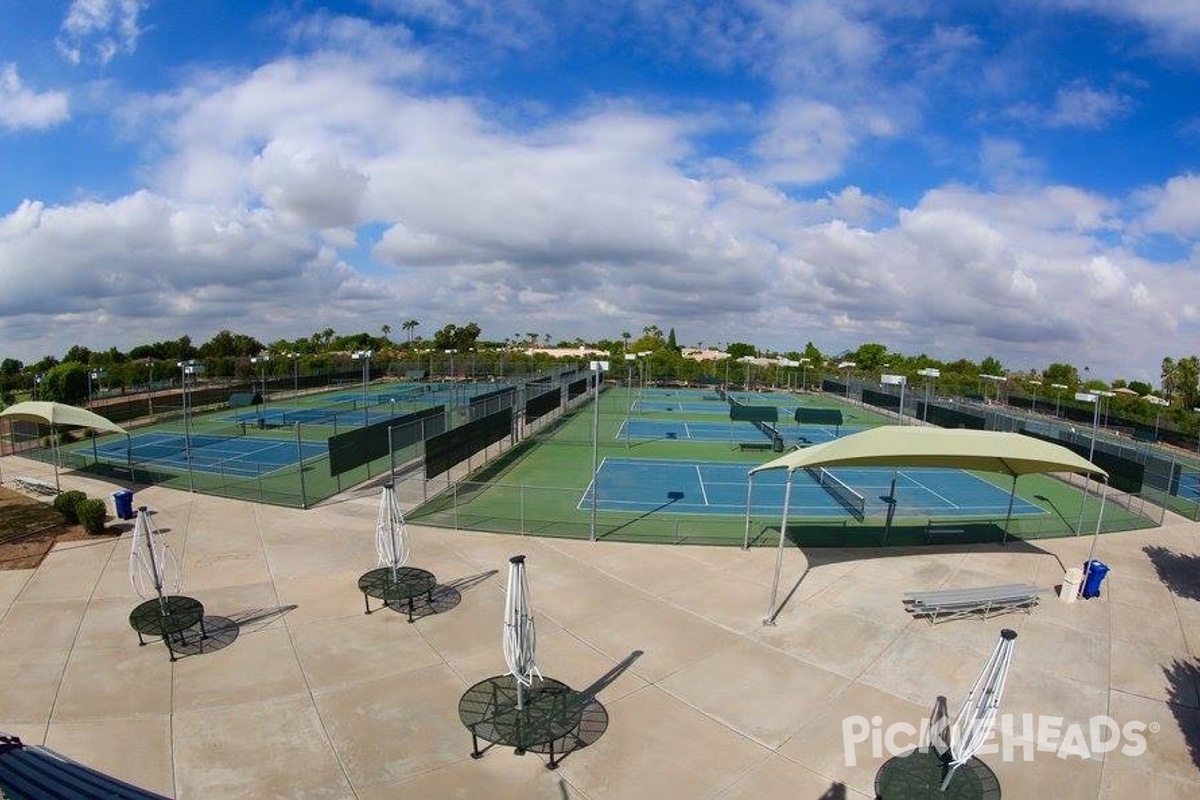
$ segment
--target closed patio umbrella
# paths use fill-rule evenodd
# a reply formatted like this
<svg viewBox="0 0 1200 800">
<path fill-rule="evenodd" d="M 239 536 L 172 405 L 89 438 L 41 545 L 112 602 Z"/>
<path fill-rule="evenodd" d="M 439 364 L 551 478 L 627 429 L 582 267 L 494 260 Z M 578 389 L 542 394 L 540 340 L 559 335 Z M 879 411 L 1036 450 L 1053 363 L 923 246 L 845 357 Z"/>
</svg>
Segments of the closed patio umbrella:
<svg viewBox="0 0 1200 800">
<path fill-rule="evenodd" d="M 166 610 L 165 597 L 179 591 L 180 575 L 178 564 L 161 533 L 151 519 L 146 507 L 142 506 L 138 510 L 131 545 L 129 572 L 131 583 L 136 593 L 145 601 L 156 596 L 165 614 Z"/>
<path fill-rule="evenodd" d="M 950 756 L 941 789 L 945 791 L 957 769 L 968 762 L 980 748 L 992 732 L 1003 692 L 1017 634 L 1012 629 L 1003 629 L 993 652 L 964 701 L 950 729 Z"/>
<path fill-rule="evenodd" d="M 533 613 L 530 605 L 524 555 L 510 557 L 504 616 L 503 649 L 509 672 L 517 682 L 517 710 L 524 709 L 524 690 L 532 685 L 533 677 L 542 678 L 535 661 L 536 640 Z"/>
<path fill-rule="evenodd" d="M 397 580 L 397 571 L 407 563 L 411 553 L 411 548 L 406 529 L 404 517 L 394 490 L 393 483 L 383 486 L 377 518 L 376 545 L 379 565 L 390 568 L 393 583 Z"/>
</svg>

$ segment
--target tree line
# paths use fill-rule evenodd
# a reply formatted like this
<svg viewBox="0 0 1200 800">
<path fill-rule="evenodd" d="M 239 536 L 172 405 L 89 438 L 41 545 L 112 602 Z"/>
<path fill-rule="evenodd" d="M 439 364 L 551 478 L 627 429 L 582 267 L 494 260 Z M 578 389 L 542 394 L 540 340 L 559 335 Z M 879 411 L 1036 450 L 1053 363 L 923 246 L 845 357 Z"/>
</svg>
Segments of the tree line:
<svg viewBox="0 0 1200 800">
<path fill-rule="evenodd" d="M 617 338 L 589 341 L 579 338 L 554 342 L 560 348 L 588 347 L 608 353 L 613 380 L 632 374 L 688 383 L 722 383 L 819 388 L 822 375 L 877 380 L 884 373 L 903 375 L 914 388 L 930 381 L 920 371 L 938 370 L 933 386 L 938 393 L 953 396 L 986 396 L 989 389 L 1058 400 L 1080 391 L 1122 391 L 1110 398 L 1110 410 L 1132 418 L 1156 422 L 1159 416 L 1187 430 L 1195 425 L 1192 409 L 1200 404 L 1200 357 L 1164 357 L 1159 389 L 1142 381 L 1115 379 L 1108 384 L 1090 375 L 1090 369 L 1056 361 L 1041 369 L 1009 372 L 998 358 L 942 360 L 923 354 L 909 355 L 889 350 L 884 344 L 869 341 L 850 351 L 824 353 L 811 341 L 795 349 L 777 352 L 739 341 L 682 345 L 671 327 L 666 334 L 658 325 L 648 325 L 637 336 L 625 330 Z M 267 343 L 249 334 L 223 330 L 198 346 L 187 336 L 134 346 L 127 351 L 72 345 L 61 357 L 47 356 L 29 365 L 10 357 L 0 358 L 0 406 L 31 397 L 76 403 L 101 394 L 173 385 L 179 374 L 179 362 L 193 360 L 204 364 L 206 376 L 250 379 L 262 375 L 276 378 L 294 373 L 323 374 L 357 369 L 353 354 L 370 351 L 373 364 L 422 365 L 428 355 L 458 357 L 458 363 L 465 366 L 468 356 L 483 374 L 496 374 L 508 360 L 509 370 L 551 360 L 537 351 L 551 347 L 550 334 L 519 330 L 501 340 L 485 340 L 477 323 L 448 323 L 425 337 L 419 333 L 420 321 L 410 318 L 399 325 L 404 339 L 393 341 L 391 325 L 382 325 L 378 334 L 363 332 L 340 334 L 329 326 L 297 339 L 280 339 Z M 707 351 L 725 356 L 697 361 L 693 351 Z M 999 388 L 987 375 L 1002 378 Z M 750 361 L 765 358 L 766 366 Z"/>
</svg>

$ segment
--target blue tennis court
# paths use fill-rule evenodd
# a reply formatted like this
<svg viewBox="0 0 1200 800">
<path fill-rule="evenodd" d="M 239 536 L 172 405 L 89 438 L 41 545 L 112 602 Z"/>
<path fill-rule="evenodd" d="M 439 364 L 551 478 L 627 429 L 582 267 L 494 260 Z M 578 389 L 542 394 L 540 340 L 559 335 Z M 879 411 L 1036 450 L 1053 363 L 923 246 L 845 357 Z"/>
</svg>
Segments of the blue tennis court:
<svg viewBox="0 0 1200 800">
<path fill-rule="evenodd" d="M 727 403 L 721 402 L 707 402 L 699 401 L 689 402 L 680 400 L 639 398 L 633 402 L 632 409 L 636 412 L 678 412 L 703 415 L 728 415 L 729 407 Z"/>
<path fill-rule="evenodd" d="M 1188 471 L 1181 471 L 1179 475 L 1177 486 L 1176 495 L 1182 498 L 1195 502 L 1200 502 L 1200 472 Z"/>
<path fill-rule="evenodd" d="M 98 458 L 117 464 L 133 463 L 158 465 L 183 471 L 190 470 L 243 477 L 255 477 L 296 464 L 301 458 L 305 460 L 327 454 L 327 442 L 297 441 L 248 436 L 230 438 L 203 434 L 193 434 L 186 438 L 182 433 L 155 432 L 135 435 L 128 440 L 112 440 L 96 446 Z"/>
<path fill-rule="evenodd" d="M 623 458 L 605 458 L 597 473 L 597 509 L 644 514 L 650 512 L 693 514 L 745 514 L 748 471 L 756 465 L 744 463 Z M 903 469 L 896 471 L 896 516 L 962 517 L 967 516 L 1003 516 L 1008 508 L 1010 492 L 964 470 Z M 789 514 L 798 517 L 844 518 L 847 514 L 844 504 L 802 469 L 793 475 Z M 893 470 L 889 468 L 839 468 L 828 471 L 846 486 L 863 497 L 867 516 L 883 515 L 888 507 Z M 756 475 L 750 504 L 756 515 L 782 514 L 786 471 L 773 470 Z M 1012 508 L 1013 516 L 1046 514 L 1042 508 L 1017 497 Z M 590 508 L 592 486 L 588 487 L 579 503 L 580 509 Z"/>
<path fill-rule="evenodd" d="M 414 403 L 410 401 L 366 408 L 319 407 L 303 407 L 272 405 L 260 407 L 254 410 L 245 410 L 223 418 L 227 421 L 244 424 L 249 427 L 284 427 L 296 424 L 307 425 L 334 425 L 345 428 L 358 427 L 401 417 L 418 409 L 426 407 L 428 403 Z"/>
<path fill-rule="evenodd" d="M 744 421 L 699 421 L 630 419 L 620 424 L 614 438 L 619 439 L 628 438 L 642 440 L 686 440 L 712 442 L 747 441 L 770 441 L 753 423 Z M 857 426 L 842 426 L 838 428 L 813 425 L 798 425 L 782 421 L 775 425 L 787 444 L 817 444 L 864 430 Z"/>
</svg>

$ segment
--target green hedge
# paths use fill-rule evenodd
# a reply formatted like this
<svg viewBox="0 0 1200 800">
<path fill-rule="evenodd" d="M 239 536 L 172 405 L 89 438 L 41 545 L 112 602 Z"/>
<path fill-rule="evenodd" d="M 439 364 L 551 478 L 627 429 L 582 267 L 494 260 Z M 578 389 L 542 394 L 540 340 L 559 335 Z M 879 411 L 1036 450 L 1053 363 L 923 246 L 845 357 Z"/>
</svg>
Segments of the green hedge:
<svg viewBox="0 0 1200 800">
<path fill-rule="evenodd" d="M 106 507 L 104 501 L 90 497 L 79 502 L 75 509 L 80 523 L 88 534 L 103 534 L 106 516 Z"/>
<path fill-rule="evenodd" d="M 62 514 L 68 523 L 75 524 L 79 522 L 78 507 L 80 503 L 87 499 L 84 492 L 76 490 L 68 490 L 57 495 L 53 501 L 53 507 Z"/>
</svg>

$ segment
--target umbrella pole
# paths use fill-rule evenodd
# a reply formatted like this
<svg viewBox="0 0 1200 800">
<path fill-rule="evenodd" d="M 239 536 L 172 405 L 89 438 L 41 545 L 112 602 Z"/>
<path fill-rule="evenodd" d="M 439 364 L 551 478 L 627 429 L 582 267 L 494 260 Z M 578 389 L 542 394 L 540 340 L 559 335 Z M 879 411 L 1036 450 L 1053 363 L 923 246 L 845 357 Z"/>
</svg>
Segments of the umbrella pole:
<svg viewBox="0 0 1200 800">
<path fill-rule="evenodd" d="M 940 791 L 945 792 L 954 774 L 958 767 L 958 764 L 950 763 L 945 766 L 945 776 L 941 785 L 940 786 Z"/>
<path fill-rule="evenodd" d="M 518 711 L 524 710 L 524 690 L 523 685 L 518 679 L 517 684 L 517 688 L 516 707 Z"/>
</svg>

